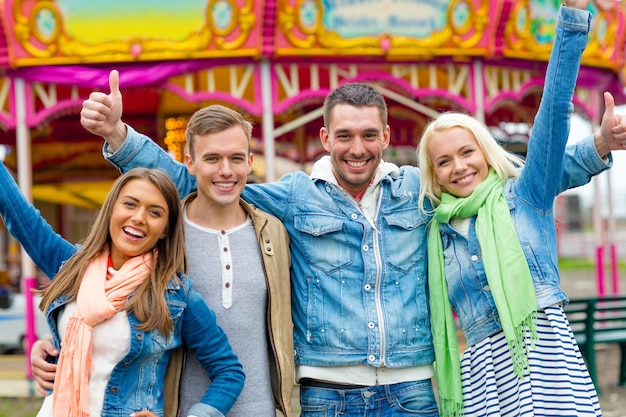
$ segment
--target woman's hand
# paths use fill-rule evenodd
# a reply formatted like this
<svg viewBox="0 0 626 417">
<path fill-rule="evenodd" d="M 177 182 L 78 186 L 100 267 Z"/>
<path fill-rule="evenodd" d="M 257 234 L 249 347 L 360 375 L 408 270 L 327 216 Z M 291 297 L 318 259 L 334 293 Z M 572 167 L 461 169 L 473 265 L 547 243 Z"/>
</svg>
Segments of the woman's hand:
<svg viewBox="0 0 626 417">
<path fill-rule="evenodd" d="M 590 4 L 591 0 L 565 0 L 563 4 L 567 7 L 581 9 L 586 9 L 589 4 Z"/>
<path fill-rule="evenodd" d="M 151 412 L 147 410 L 143 410 L 131 414 L 130 417 L 158 417 L 158 416 Z"/>
</svg>

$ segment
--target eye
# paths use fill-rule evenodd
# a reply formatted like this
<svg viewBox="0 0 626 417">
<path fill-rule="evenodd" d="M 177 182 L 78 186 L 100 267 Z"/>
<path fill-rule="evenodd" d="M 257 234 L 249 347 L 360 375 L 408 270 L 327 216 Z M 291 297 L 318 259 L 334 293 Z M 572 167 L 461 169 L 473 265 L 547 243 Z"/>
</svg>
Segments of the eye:
<svg viewBox="0 0 626 417">
<path fill-rule="evenodd" d="M 136 207 L 136 205 L 133 201 L 127 200 L 129 201 L 123 201 L 122 204 L 127 207 L 132 208 Z"/>
<path fill-rule="evenodd" d="M 160 210 L 152 209 L 148 212 L 153 216 L 159 218 L 160 218 L 164 215 L 163 214 Z"/>
<path fill-rule="evenodd" d="M 206 156 L 204 159 L 205 161 L 210 162 L 217 162 L 218 158 L 215 156 Z"/>
</svg>

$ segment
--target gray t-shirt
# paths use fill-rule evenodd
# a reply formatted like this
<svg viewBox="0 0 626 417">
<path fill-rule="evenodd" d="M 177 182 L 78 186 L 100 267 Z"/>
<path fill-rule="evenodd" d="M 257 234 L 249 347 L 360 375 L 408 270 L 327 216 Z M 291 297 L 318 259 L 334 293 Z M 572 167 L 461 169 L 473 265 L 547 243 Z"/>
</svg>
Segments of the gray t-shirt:
<svg viewBox="0 0 626 417">
<path fill-rule="evenodd" d="M 189 276 L 193 279 L 194 287 L 204 298 L 208 305 L 216 314 L 218 323 L 226 333 L 234 351 L 238 356 L 246 375 L 246 380 L 242 393 L 229 413 L 228 417 L 275 417 L 276 413 L 271 387 L 267 327 L 267 289 L 260 251 L 253 224 L 249 218 L 245 223 L 233 229 L 222 231 L 205 228 L 192 223 L 184 211 L 185 235 L 187 245 L 188 267 Z M 188 354 L 182 380 L 181 393 L 181 415 L 185 417 L 190 407 L 201 399 L 210 381 L 205 371 L 192 354 Z"/>
</svg>

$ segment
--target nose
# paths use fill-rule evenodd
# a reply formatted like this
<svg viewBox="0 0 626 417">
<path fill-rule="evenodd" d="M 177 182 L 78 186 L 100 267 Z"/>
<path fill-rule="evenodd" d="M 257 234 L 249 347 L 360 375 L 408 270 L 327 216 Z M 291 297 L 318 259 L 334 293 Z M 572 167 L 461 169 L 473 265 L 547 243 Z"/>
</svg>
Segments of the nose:
<svg viewBox="0 0 626 417">
<path fill-rule="evenodd" d="M 135 223 L 141 224 L 145 223 L 145 221 L 147 214 L 147 210 L 143 208 L 139 208 L 133 212 L 132 219 Z"/>
<path fill-rule="evenodd" d="M 351 146 L 351 150 L 354 155 L 356 156 L 360 156 L 366 153 L 365 149 L 364 140 L 361 136 L 357 135 L 352 142 Z"/>
<path fill-rule="evenodd" d="M 454 161 L 454 172 L 458 172 L 456 173 L 463 172 L 466 168 L 466 164 L 464 160 L 459 158 L 455 158 Z"/>
<path fill-rule="evenodd" d="M 230 161 L 225 158 L 221 160 L 219 168 L 219 174 L 223 176 L 229 176 L 232 174 L 232 170 Z"/>
</svg>

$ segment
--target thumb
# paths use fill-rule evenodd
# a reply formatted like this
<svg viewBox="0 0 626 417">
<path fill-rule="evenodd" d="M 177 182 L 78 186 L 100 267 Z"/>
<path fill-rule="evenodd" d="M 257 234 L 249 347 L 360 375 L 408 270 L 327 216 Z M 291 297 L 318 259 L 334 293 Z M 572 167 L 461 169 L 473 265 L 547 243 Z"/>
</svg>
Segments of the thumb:
<svg viewBox="0 0 626 417">
<path fill-rule="evenodd" d="M 109 75 L 109 79 L 110 95 L 121 95 L 119 87 L 119 72 L 116 70 L 112 70 Z"/>
<path fill-rule="evenodd" d="M 614 116 L 614 99 L 611 93 L 609 92 L 605 92 L 604 94 L 605 108 L 605 117 L 613 118 Z"/>
</svg>

